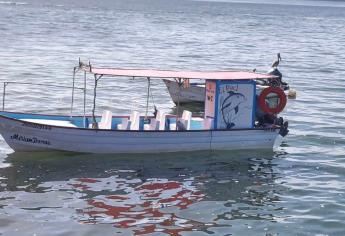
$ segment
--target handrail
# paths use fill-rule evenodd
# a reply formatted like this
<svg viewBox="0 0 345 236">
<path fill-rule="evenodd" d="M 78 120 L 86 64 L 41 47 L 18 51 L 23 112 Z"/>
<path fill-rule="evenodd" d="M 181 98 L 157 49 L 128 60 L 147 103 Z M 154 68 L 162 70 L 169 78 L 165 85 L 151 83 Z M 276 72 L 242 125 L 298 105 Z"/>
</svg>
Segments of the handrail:
<svg viewBox="0 0 345 236">
<path fill-rule="evenodd" d="M 67 88 L 72 88 L 72 86 L 55 85 L 50 84 L 38 83 L 22 82 L 12 81 L 1 81 L 4 83 L 9 84 L 13 83 L 14 84 L 20 84 L 35 85 L 43 86 L 52 87 Z M 74 87 L 77 89 L 84 90 L 84 88 L 78 87 Z"/>
<path fill-rule="evenodd" d="M 2 97 L 3 95 L 2 102 L 2 108 L 3 112 L 5 109 L 5 105 L 6 89 L 7 85 L 12 84 L 32 85 L 43 86 L 49 87 L 64 88 L 74 88 L 70 86 L 56 85 L 40 83 L 23 82 L 11 81 L 2 81 L 3 85 L 3 92 Z M 84 91 L 84 88 L 78 87 L 74 87 L 75 89 L 79 89 L 83 91 Z"/>
</svg>

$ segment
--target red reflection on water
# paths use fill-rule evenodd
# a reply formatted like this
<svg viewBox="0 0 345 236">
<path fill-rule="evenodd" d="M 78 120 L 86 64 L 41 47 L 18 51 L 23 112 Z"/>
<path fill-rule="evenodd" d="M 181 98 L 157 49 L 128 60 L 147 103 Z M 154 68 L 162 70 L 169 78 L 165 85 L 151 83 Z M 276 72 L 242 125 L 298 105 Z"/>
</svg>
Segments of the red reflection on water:
<svg viewBox="0 0 345 236">
<path fill-rule="evenodd" d="M 89 223 L 112 223 L 115 227 L 122 228 L 132 228 L 135 235 L 142 235 L 155 232 L 160 232 L 174 236 L 178 236 L 182 232 L 191 231 L 199 227 L 203 224 L 196 221 L 183 219 L 175 214 L 179 211 L 186 209 L 194 203 L 202 200 L 204 195 L 188 182 L 182 183 L 176 181 L 158 180 L 153 180 L 133 187 L 121 180 L 121 185 L 116 182 L 116 187 L 121 186 L 126 194 L 99 195 L 87 201 L 89 207 L 81 211 L 85 217 L 80 222 Z M 96 185 L 101 181 L 93 179 L 78 179 L 78 182 L 71 185 L 83 190 L 91 190 L 94 188 L 99 190 Z M 115 191 L 120 189 L 112 189 Z"/>
<path fill-rule="evenodd" d="M 126 200 L 129 198 L 124 196 L 118 195 L 110 195 L 106 197 L 109 199 L 118 200 Z"/>
<path fill-rule="evenodd" d="M 100 181 L 90 178 L 79 178 L 80 183 L 81 182 L 88 183 L 95 183 Z"/>
<path fill-rule="evenodd" d="M 78 188 L 83 190 L 87 190 L 89 187 L 86 185 L 89 183 L 96 183 L 100 181 L 94 179 L 88 178 L 79 178 L 78 181 L 79 182 L 81 183 L 73 184 L 72 185 L 73 187 Z"/>
</svg>

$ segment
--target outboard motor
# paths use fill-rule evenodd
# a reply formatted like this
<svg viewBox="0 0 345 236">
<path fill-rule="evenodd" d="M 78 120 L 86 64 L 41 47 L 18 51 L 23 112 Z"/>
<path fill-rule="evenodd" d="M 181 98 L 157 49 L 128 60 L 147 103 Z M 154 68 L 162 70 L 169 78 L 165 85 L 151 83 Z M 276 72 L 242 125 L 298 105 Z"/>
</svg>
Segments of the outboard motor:
<svg viewBox="0 0 345 236">
<path fill-rule="evenodd" d="M 281 72 L 276 68 L 273 68 L 268 71 L 268 74 L 277 76 L 278 78 L 279 79 L 270 80 L 268 85 L 271 86 L 276 87 L 280 87 L 284 90 L 288 90 L 289 88 L 288 84 L 282 80 L 282 76 L 283 76 Z"/>
</svg>

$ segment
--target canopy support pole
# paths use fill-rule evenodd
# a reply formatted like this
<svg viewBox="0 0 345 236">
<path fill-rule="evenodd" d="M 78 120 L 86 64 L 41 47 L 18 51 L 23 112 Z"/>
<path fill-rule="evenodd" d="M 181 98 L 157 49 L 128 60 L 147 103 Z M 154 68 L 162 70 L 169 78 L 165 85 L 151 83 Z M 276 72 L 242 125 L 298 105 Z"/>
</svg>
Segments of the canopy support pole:
<svg viewBox="0 0 345 236">
<path fill-rule="evenodd" d="M 147 93 L 146 109 L 145 116 L 145 120 L 147 120 L 148 110 L 149 102 L 150 88 L 150 77 L 147 77 L 148 82 Z"/>
<path fill-rule="evenodd" d="M 180 112 L 179 113 L 180 107 L 180 93 L 181 87 L 183 84 L 183 83 L 181 79 L 182 78 L 178 78 L 178 92 L 177 103 L 176 118 L 176 122 L 175 131 L 179 130 L 178 129 L 179 114 Z"/>
<path fill-rule="evenodd" d="M 101 75 L 97 77 L 97 74 L 94 74 L 95 81 L 94 88 L 93 106 L 92 113 L 92 128 L 94 129 L 98 129 L 98 124 L 95 117 L 96 101 L 97 90 L 98 80 L 102 78 L 103 75 Z"/>
<path fill-rule="evenodd" d="M 84 97 L 83 106 L 83 118 L 84 128 L 88 128 L 85 126 L 87 126 L 86 117 L 86 71 L 84 71 L 84 84 L 83 93 Z"/>
<path fill-rule="evenodd" d="M 72 90 L 71 104 L 70 115 L 71 120 L 73 116 L 74 98 L 75 84 L 75 76 L 77 69 L 77 67 L 74 67 L 73 71 L 73 75 Z"/>
<path fill-rule="evenodd" d="M 6 82 L 4 82 L 3 85 L 3 95 L 2 108 L 3 112 L 5 109 L 5 101 L 6 91 L 6 87 L 8 83 Z"/>
<path fill-rule="evenodd" d="M 154 108 L 154 112 L 153 113 L 155 117 L 156 117 L 156 116 L 158 112 L 155 102 L 152 91 L 151 86 L 150 87 L 150 92 L 149 90 L 151 97 L 151 98 Z"/>
</svg>

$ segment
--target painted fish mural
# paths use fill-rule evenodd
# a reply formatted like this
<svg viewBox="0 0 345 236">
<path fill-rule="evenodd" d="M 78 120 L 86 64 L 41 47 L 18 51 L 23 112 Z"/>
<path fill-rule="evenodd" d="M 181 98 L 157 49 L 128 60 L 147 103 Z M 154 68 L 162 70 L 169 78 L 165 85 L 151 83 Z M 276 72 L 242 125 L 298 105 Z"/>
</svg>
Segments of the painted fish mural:
<svg viewBox="0 0 345 236">
<path fill-rule="evenodd" d="M 240 108 L 240 104 L 246 101 L 246 100 L 245 96 L 241 93 L 237 93 L 232 91 L 229 91 L 227 97 L 222 101 L 221 106 L 222 117 L 226 126 L 227 129 L 230 129 L 235 126 L 235 123 L 233 123 L 234 120 L 238 114 Z"/>
</svg>

